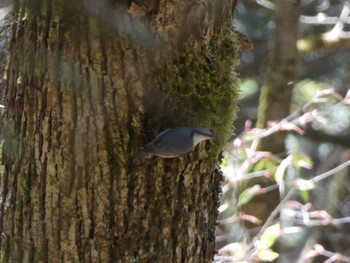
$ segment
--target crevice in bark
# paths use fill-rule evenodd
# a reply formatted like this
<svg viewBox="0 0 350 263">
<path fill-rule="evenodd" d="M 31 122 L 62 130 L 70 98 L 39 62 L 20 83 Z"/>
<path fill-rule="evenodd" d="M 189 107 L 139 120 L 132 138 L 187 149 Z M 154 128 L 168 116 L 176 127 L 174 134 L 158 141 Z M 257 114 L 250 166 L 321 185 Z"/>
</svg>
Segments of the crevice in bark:
<svg viewBox="0 0 350 263">
<path fill-rule="evenodd" d="M 70 100 L 71 105 L 66 105 L 66 107 L 71 107 L 71 123 L 68 124 L 68 130 L 69 128 L 68 134 L 69 138 L 65 138 L 67 139 L 69 149 L 66 155 L 71 157 L 70 158 L 69 162 L 68 160 L 69 166 L 69 170 L 70 172 L 65 176 L 69 176 L 67 179 L 68 184 L 64 185 L 64 189 L 66 193 L 67 196 L 73 197 L 72 194 L 73 190 L 76 186 L 76 174 L 77 176 L 76 158 L 77 154 L 83 154 L 78 152 L 76 152 L 76 141 L 77 113 L 77 99 L 76 92 L 73 91 L 71 95 L 71 102 Z M 77 74 L 74 71 L 73 75 Z"/>
<path fill-rule="evenodd" d="M 58 202 L 57 200 L 58 209 L 57 218 L 53 218 L 57 220 L 57 224 L 55 224 L 55 222 L 49 222 L 49 224 L 51 223 L 51 227 L 56 227 L 57 234 L 57 243 L 54 243 L 55 246 L 57 246 L 57 252 L 58 254 L 61 250 L 61 239 L 62 241 L 61 235 L 61 231 L 63 224 L 63 220 L 62 203 L 62 198 L 61 194 L 58 194 Z"/>
</svg>

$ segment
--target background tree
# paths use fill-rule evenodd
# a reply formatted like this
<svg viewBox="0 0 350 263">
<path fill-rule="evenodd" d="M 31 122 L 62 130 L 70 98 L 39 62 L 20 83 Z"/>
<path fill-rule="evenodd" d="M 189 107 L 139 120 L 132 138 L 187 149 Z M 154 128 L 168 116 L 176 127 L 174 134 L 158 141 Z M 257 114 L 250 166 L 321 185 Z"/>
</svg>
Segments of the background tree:
<svg viewBox="0 0 350 263">
<path fill-rule="evenodd" d="M 12 33 L 6 83 L 6 111 L 2 122 L 4 174 L 1 178 L 0 239 L 2 262 L 210 262 L 214 249 L 218 197 L 222 176 L 217 170 L 218 157 L 222 145 L 231 134 L 231 125 L 235 117 L 236 79 L 234 72 L 237 50 L 232 23 L 235 1 L 157 1 L 27 0 L 14 2 Z M 135 153 L 160 131 L 175 126 L 203 126 L 213 131 L 218 137 L 214 145 L 205 144 L 193 153 L 173 159 L 134 160 Z"/>
<path fill-rule="evenodd" d="M 292 92 L 291 103 L 284 106 L 292 111 L 280 122 L 270 122 L 271 126 L 265 129 L 254 128 L 258 113 L 258 104 L 259 93 L 270 73 L 267 64 L 272 62 L 270 48 L 274 46 L 274 35 L 279 26 L 273 16 L 280 1 L 258 0 L 239 2 L 237 8 L 237 26 L 254 41 L 254 49 L 242 54 L 239 70 L 242 80 L 241 89 L 243 99 L 239 102 L 240 108 L 239 117 L 235 123 L 239 135 L 233 142 L 234 150 L 225 154 L 224 167 L 225 182 L 223 186 L 224 198 L 222 199 L 220 227 L 218 240 L 223 247 L 216 258 L 218 262 L 233 262 L 241 260 L 254 261 L 258 258 L 265 261 L 290 262 L 323 262 L 327 260 L 350 262 L 348 230 L 349 218 L 349 133 L 350 129 L 349 86 L 349 52 L 347 44 L 349 33 L 349 1 L 301 1 L 301 14 L 299 18 L 299 30 L 296 42 L 300 59 L 296 73 L 296 81 Z M 269 151 L 259 151 L 256 144 L 268 136 L 272 138 L 276 133 L 287 134 L 283 143 L 285 148 L 274 153 Z M 267 222 L 259 213 L 272 205 L 271 199 L 264 197 L 274 192 L 282 197 L 272 200 L 279 205 L 270 212 L 263 214 L 268 216 Z M 267 140 L 274 144 L 280 140 Z M 283 66 L 273 65 L 279 70 Z"/>
<path fill-rule="evenodd" d="M 301 1 L 294 1 L 286 0 L 284 1 L 276 1 L 274 8 L 274 21 L 276 25 L 272 50 L 270 56 L 268 67 L 268 71 L 265 82 L 261 90 L 259 106 L 257 126 L 261 128 L 265 128 L 268 120 L 280 121 L 289 115 L 292 96 L 292 89 L 296 79 L 297 73 L 298 54 L 296 45 L 298 34 L 299 19 L 301 7 Z M 262 140 L 261 149 L 277 153 L 281 153 L 285 152 L 285 133 L 277 133 Z"/>
</svg>

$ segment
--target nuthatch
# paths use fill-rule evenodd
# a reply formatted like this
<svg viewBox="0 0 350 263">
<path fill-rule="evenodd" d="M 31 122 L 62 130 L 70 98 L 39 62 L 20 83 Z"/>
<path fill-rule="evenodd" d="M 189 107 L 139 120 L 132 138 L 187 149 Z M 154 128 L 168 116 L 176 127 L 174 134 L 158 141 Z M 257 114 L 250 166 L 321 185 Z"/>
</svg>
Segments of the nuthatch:
<svg viewBox="0 0 350 263">
<path fill-rule="evenodd" d="M 150 158 L 153 156 L 157 156 L 165 158 L 172 158 L 192 151 L 199 142 L 213 138 L 214 136 L 208 129 L 204 128 L 176 127 L 178 128 L 174 128 L 166 130 L 157 135 L 155 139 L 147 144 L 144 148 L 144 151 L 138 152 L 135 158 L 141 159 Z"/>
</svg>

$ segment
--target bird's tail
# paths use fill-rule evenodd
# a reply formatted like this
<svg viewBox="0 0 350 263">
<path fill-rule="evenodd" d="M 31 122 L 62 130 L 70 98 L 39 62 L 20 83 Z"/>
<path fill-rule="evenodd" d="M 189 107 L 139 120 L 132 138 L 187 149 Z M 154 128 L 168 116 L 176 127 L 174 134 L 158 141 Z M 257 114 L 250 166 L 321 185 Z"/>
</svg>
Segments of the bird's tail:
<svg viewBox="0 0 350 263">
<path fill-rule="evenodd" d="M 137 159 L 147 159 L 152 157 L 153 155 L 154 154 L 144 152 L 142 151 L 141 151 L 137 153 L 136 156 Z"/>
</svg>

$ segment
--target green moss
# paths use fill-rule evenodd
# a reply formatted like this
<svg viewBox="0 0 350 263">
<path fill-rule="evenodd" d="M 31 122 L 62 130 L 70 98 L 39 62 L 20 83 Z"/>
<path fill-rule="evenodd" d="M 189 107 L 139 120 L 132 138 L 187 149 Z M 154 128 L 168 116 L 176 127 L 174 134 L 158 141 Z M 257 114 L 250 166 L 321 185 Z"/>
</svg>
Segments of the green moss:
<svg viewBox="0 0 350 263">
<path fill-rule="evenodd" d="M 256 126 L 259 128 L 264 128 L 265 126 L 266 120 L 267 122 L 266 115 L 267 109 L 270 102 L 268 101 L 269 96 L 268 96 L 271 91 L 271 86 L 269 83 L 265 83 L 262 87 L 261 89 L 261 93 L 260 98 L 258 111 L 260 116 L 259 115 Z M 265 99 L 260 99 L 263 98 Z"/>
<path fill-rule="evenodd" d="M 238 53 L 238 47 L 236 44 L 236 36 L 230 25 L 227 25 L 221 33 L 214 34 L 209 43 L 203 47 L 200 51 L 194 51 L 193 41 L 187 42 L 172 63 L 163 66 L 155 74 L 160 80 L 162 92 L 165 94 L 162 108 L 167 107 L 167 116 L 164 118 L 171 118 L 173 126 L 200 126 L 205 127 L 213 131 L 220 138 L 219 143 L 222 146 L 233 133 L 233 129 L 232 124 L 236 117 L 237 108 L 236 103 L 239 95 L 238 86 L 238 77 L 234 70 L 238 63 L 237 55 Z"/>
</svg>

